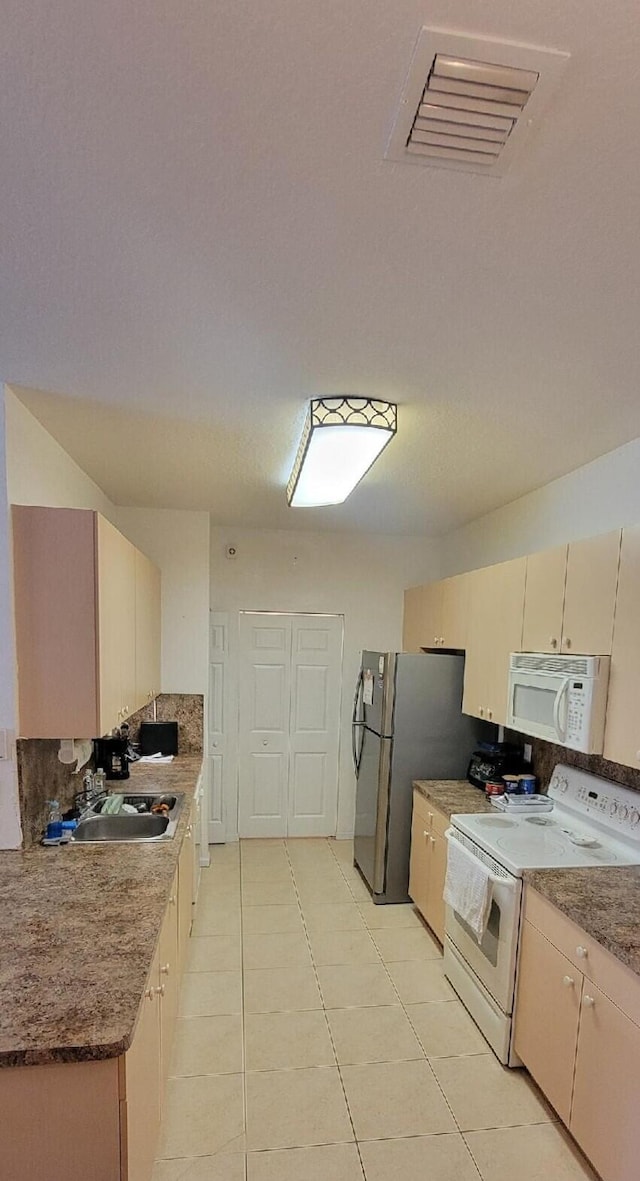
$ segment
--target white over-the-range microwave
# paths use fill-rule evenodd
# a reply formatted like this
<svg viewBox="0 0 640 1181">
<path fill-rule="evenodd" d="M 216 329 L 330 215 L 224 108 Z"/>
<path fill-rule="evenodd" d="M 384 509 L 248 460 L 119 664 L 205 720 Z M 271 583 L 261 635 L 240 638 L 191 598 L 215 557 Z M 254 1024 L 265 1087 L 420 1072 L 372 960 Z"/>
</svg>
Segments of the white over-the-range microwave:
<svg viewBox="0 0 640 1181">
<path fill-rule="evenodd" d="M 610 658 L 606 656 L 557 655 L 540 653 L 512 653 L 510 657 L 507 723 L 510 728 L 579 751 L 596 754 L 602 753 L 603 747 Z"/>
</svg>

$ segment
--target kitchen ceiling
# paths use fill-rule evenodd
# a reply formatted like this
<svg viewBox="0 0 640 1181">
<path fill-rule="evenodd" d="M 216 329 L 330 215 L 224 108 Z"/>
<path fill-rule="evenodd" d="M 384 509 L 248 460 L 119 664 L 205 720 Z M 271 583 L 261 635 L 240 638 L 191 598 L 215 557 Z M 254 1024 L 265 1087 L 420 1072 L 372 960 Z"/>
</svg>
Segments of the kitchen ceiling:
<svg viewBox="0 0 640 1181">
<path fill-rule="evenodd" d="M 637 208 L 639 182 L 640 22 L 632 2 L 516 5 L 505 0 L 395 0 L 262 0 L 193 0 L 189 3 L 6 0 L 3 10 L 0 143 L 0 375 L 114 501 L 134 505 L 208 509 L 216 522 L 254 526 L 440 534 L 640 435 Z M 424 24 L 567 51 L 572 55 L 550 104 L 502 179 L 384 160 L 416 39 Z M 346 392 L 399 402 L 398 435 L 348 502 L 339 508 L 290 510 L 284 490 L 310 397 Z"/>
</svg>

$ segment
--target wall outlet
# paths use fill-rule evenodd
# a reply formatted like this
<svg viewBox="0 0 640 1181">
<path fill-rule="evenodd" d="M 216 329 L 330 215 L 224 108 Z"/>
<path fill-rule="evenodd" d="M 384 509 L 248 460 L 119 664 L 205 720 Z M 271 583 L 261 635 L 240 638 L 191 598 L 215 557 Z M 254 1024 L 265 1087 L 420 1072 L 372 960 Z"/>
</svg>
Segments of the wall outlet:
<svg viewBox="0 0 640 1181">
<path fill-rule="evenodd" d="M 524 760 L 530 764 L 532 757 L 532 745 L 529 743 L 524 743 Z"/>
</svg>

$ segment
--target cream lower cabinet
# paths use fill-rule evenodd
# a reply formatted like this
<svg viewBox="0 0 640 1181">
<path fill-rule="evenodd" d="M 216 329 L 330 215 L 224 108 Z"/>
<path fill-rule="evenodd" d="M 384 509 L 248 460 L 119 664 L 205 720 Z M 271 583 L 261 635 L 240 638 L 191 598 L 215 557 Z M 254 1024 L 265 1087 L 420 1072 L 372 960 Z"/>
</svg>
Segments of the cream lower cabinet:
<svg viewBox="0 0 640 1181">
<path fill-rule="evenodd" d="M 151 691 L 159 692 L 160 633 L 159 620 L 159 571 L 103 517 L 91 510 L 12 506 L 19 732 L 23 738 L 95 737 L 110 731 L 148 701 Z"/>
<path fill-rule="evenodd" d="M 151 1181 L 176 1023 L 180 977 L 178 922 L 180 912 L 179 875 L 177 871 L 140 1007 L 131 1047 L 120 1058 L 0 1069 L 0 1108 L 4 1116 L 0 1125 L 0 1177 L 15 1181 Z M 192 842 L 186 842 L 185 868 L 191 868 Z M 192 900 L 192 879 L 188 879 L 187 900 L 190 915 Z"/>
<path fill-rule="evenodd" d="M 447 856 L 447 843 L 444 834 L 449 825 L 449 818 L 418 792 L 414 790 L 413 804 L 409 894 L 418 909 L 441 943 L 444 941 L 444 928 L 445 910 L 443 898 Z"/>
<path fill-rule="evenodd" d="M 517 1053 L 604 1181 L 637 1181 L 640 1140 L 637 1130 L 637 1103 L 640 1092 L 640 980 L 534 892 L 527 889 L 518 976 L 514 1045 Z"/>
<path fill-rule="evenodd" d="M 184 968 L 186 962 L 188 942 L 191 930 L 193 914 L 194 888 L 194 848 L 193 827 L 190 823 L 186 831 L 179 859 L 178 868 L 178 959 L 181 972 Z"/>
</svg>

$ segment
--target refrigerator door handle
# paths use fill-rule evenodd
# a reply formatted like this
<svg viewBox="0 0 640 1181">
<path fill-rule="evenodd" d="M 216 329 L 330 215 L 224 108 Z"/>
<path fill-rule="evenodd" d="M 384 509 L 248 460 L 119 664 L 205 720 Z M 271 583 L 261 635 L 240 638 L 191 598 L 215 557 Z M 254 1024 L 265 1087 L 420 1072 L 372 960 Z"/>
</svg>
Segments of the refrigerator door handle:
<svg viewBox="0 0 640 1181">
<path fill-rule="evenodd" d="M 352 755 L 355 774 L 357 779 L 359 773 L 362 751 L 363 742 L 362 737 L 362 730 L 364 726 L 364 721 L 360 714 L 360 708 L 362 699 L 363 683 L 363 671 L 361 669 L 357 680 L 353 706 L 352 723 Z M 358 744 L 358 736 L 360 733 L 360 741 Z"/>
</svg>

